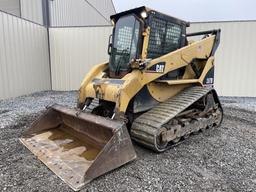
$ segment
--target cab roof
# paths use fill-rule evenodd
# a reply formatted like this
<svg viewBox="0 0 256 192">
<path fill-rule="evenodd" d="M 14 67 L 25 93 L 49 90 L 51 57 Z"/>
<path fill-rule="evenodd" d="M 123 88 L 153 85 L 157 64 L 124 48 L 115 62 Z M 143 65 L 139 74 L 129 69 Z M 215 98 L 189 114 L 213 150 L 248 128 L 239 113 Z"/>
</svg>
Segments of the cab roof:
<svg viewBox="0 0 256 192">
<path fill-rule="evenodd" d="M 138 15 L 136 16 L 141 17 L 140 14 L 144 11 L 146 11 L 148 14 L 153 13 L 157 13 L 159 15 L 169 18 L 170 20 L 174 20 L 179 22 L 177 23 L 185 24 L 188 28 L 190 24 L 190 23 L 181 19 L 175 17 L 159 12 L 147 7 L 143 6 L 140 7 L 132 9 L 122 12 L 118 13 L 114 15 L 110 16 L 110 19 L 114 21 L 115 22 L 121 17 L 126 15 L 133 14 Z"/>
</svg>

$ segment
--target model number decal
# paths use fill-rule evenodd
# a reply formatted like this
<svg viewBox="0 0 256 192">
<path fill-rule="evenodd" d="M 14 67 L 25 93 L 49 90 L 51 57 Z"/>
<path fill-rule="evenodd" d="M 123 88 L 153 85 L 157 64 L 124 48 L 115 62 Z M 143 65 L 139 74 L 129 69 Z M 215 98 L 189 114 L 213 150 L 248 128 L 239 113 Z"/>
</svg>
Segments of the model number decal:
<svg viewBox="0 0 256 192">
<path fill-rule="evenodd" d="M 213 84 L 213 78 L 206 78 L 206 84 Z"/>
</svg>

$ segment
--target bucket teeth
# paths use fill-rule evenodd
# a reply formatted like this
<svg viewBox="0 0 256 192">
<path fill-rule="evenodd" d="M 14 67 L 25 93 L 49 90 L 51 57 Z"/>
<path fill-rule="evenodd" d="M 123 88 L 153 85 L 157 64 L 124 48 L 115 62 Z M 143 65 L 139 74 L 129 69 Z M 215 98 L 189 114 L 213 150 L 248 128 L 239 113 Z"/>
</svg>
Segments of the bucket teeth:
<svg viewBox="0 0 256 192">
<path fill-rule="evenodd" d="M 126 127 L 124 123 L 111 120 L 101 117 L 86 113 L 81 113 L 77 116 L 77 110 L 68 108 L 58 105 L 54 105 L 48 109 L 39 119 L 35 121 L 22 138 L 19 140 L 50 169 L 72 188 L 74 190 L 78 190 L 95 178 L 124 164 L 136 158 L 136 154 Z"/>
</svg>

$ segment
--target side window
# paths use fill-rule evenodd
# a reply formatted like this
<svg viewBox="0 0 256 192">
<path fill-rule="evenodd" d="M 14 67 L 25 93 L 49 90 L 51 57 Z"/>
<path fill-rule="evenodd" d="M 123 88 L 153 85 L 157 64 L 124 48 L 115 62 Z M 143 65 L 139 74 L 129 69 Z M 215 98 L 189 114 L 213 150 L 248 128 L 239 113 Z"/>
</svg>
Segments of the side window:
<svg viewBox="0 0 256 192">
<path fill-rule="evenodd" d="M 153 17 L 151 22 L 150 27 L 151 28 L 150 33 L 148 49 L 148 57 L 151 58 L 155 58 L 161 55 L 162 55 L 163 51 L 164 44 L 165 38 L 165 34 L 166 22 L 163 20 L 159 19 L 155 17 Z"/>
<path fill-rule="evenodd" d="M 181 29 L 180 25 L 175 24 L 154 16 L 154 17 L 151 18 L 150 29 L 151 27 L 148 49 L 148 58 L 153 58 L 153 59 L 173 51 L 179 48 L 180 48 L 181 30 Z"/>
<path fill-rule="evenodd" d="M 164 50 L 164 54 L 168 53 L 169 52 L 173 51 L 179 48 L 180 45 L 181 29 L 179 25 L 171 23 L 168 23 L 167 26 L 166 30 L 166 34 Z"/>
</svg>

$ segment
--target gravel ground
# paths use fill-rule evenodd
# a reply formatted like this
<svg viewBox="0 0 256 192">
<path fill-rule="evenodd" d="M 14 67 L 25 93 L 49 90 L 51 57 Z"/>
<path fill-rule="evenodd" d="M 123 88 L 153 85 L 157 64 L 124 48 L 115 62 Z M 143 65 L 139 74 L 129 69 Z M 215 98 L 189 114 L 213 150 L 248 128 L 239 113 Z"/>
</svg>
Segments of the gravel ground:
<svg viewBox="0 0 256 192">
<path fill-rule="evenodd" d="M 161 154 L 157 154 L 134 144 L 138 157 L 136 160 L 95 180 L 86 186 L 82 191 L 197 191 L 256 191 L 256 102 L 256 98 L 234 98 L 222 97 L 221 100 L 223 104 L 225 114 L 223 123 L 220 128 L 211 130 L 192 136 L 181 144 Z M 54 92 L 41 92 L 8 100 L 0 101 L 0 191 L 71 191 L 71 189 L 30 153 L 18 140 L 18 139 L 29 126 L 34 119 L 40 115 L 47 105 L 55 103 L 63 104 L 73 107 L 76 105 L 76 92 Z"/>
</svg>

